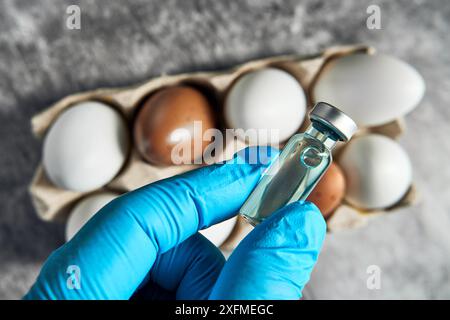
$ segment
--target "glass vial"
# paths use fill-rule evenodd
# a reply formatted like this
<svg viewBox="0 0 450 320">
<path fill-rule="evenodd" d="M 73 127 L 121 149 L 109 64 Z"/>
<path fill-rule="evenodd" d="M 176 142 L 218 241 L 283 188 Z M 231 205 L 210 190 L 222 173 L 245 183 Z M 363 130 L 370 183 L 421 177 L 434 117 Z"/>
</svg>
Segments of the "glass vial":
<svg viewBox="0 0 450 320">
<path fill-rule="evenodd" d="M 335 107 L 323 102 L 319 102 L 314 107 L 310 114 L 311 123 L 306 132 L 294 135 L 287 143 L 285 147 L 261 178 L 258 184 L 241 208 L 240 213 L 247 221 L 253 225 L 260 223 L 274 212 L 287 204 L 300 200 L 305 200 L 328 168 L 332 161 L 332 150 L 338 141 L 347 142 L 358 128 L 352 119 Z"/>
</svg>

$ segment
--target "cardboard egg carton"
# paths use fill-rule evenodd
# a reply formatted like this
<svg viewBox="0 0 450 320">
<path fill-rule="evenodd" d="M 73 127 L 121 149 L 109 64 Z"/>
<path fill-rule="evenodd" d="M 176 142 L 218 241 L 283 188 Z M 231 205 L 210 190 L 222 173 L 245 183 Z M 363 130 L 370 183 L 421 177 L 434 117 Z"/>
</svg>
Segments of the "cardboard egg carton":
<svg viewBox="0 0 450 320">
<path fill-rule="evenodd" d="M 224 100 L 229 89 L 240 76 L 247 72 L 267 67 L 275 67 L 286 71 L 296 78 L 304 89 L 308 98 L 308 105 L 312 107 L 311 89 L 326 64 L 336 57 L 358 53 L 373 54 L 374 49 L 365 45 L 332 47 L 317 55 L 308 57 L 301 57 L 293 55 L 272 57 L 248 62 L 227 71 L 215 72 L 200 72 L 175 75 L 164 75 L 151 79 L 144 83 L 131 87 L 111 89 L 101 89 L 75 94 L 65 97 L 34 117 L 32 121 L 32 130 L 37 137 L 42 138 L 61 112 L 72 105 L 83 101 L 94 100 L 103 102 L 117 109 L 127 121 L 131 132 L 134 117 L 143 100 L 151 94 L 164 87 L 180 84 L 194 85 L 212 97 L 217 104 L 217 112 L 222 116 L 223 112 L 222 108 Z M 76 192 L 62 189 L 54 185 L 46 176 L 41 163 L 38 168 L 31 183 L 30 190 L 32 200 L 39 217 L 46 221 L 64 220 L 72 206 L 80 199 L 91 193 Z M 135 148 L 131 147 L 130 153 L 125 165 L 114 179 L 104 187 L 96 191 L 107 190 L 122 193 L 133 190 L 144 185 L 197 168 L 198 165 L 157 166 L 147 163 L 140 157 Z M 337 230 L 364 225 L 371 217 L 389 212 L 399 207 L 411 204 L 416 197 L 415 190 L 413 186 L 402 200 L 393 207 L 380 211 L 368 213 L 352 207 L 345 203 L 340 206 L 328 222 L 329 230 Z M 357 134 L 378 133 L 394 138 L 398 137 L 403 131 L 403 123 L 401 119 L 379 127 L 361 128 Z M 236 226 L 229 238 L 223 245 L 224 248 L 232 248 L 252 229 L 242 219 L 238 219 Z M 230 159 L 235 152 L 246 147 L 245 143 L 241 141 L 235 141 L 230 145 L 226 145 L 223 154 L 219 155 L 219 160 Z M 307 119 L 298 131 L 303 132 L 307 124 Z"/>
</svg>

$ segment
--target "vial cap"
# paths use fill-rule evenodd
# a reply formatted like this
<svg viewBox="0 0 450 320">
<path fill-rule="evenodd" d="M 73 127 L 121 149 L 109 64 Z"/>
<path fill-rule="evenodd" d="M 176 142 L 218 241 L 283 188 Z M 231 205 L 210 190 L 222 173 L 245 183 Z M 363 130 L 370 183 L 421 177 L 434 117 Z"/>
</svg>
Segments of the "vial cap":
<svg viewBox="0 0 450 320">
<path fill-rule="evenodd" d="M 347 115 L 343 112 L 337 108 L 327 103 L 323 102 L 317 102 L 314 107 L 310 113 L 310 120 L 319 122 L 332 130 L 339 136 L 340 140 L 345 141 L 349 141 L 357 129 L 357 124 Z"/>
</svg>

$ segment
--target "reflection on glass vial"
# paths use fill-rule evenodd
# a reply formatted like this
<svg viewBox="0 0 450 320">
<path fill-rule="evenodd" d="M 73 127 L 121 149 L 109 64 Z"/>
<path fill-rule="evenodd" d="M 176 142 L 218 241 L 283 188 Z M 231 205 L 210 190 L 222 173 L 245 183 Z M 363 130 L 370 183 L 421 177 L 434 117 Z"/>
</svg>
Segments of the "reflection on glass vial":
<svg viewBox="0 0 450 320">
<path fill-rule="evenodd" d="M 314 109 L 311 115 L 312 123 L 305 133 L 294 135 L 288 142 L 283 150 L 271 165 L 240 210 L 240 214 L 249 222 L 254 225 L 258 224 L 278 209 L 292 202 L 306 199 L 332 162 L 332 150 L 338 140 L 348 140 L 356 129 L 354 122 L 344 114 L 337 109 L 327 104 L 319 103 L 320 107 Z M 336 121 L 336 115 L 350 119 L 349 123 Z M 328 113 L 331 109 L 331 116 L 323 112 L 325 109 Z M 347 128 L 339 128 L 347 124 Z"/>
</svg>

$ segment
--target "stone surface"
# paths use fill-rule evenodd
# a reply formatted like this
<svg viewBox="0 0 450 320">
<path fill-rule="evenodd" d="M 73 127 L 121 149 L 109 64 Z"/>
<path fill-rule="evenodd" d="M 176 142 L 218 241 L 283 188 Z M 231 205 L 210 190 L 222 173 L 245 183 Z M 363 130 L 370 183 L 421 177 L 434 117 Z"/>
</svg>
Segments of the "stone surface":
<svg viewBox="0 0 450 320">
<path fill-rule="evenodd" d="M 98 0 L 94 1 L 0 0 L 0 278 L 0 299 L 20 298 L 32 283 L 42 263 L 51 251 L 63 243 L 63 224 L 39 222 L 32 208 L 27 188 L 41 155 L 41 142 L 33 138 L 30 131 L 30 117 L 67 94 L 102 87 L 130 85 L 160 74 L 224 68 L 253 58 L 286 53 L 311 54 L 332 45 L 362 43 L 373 45 L 380 51 L 397 56 L 416 66 L 427 82 L 427 93 L 420 106 L 407 117 L 408 130 L 401 141 L 412 157 L 415 178 L 421 197 L 419 204 L 373 221 L 368 227 L 329 235 L 311 281 L 304 292 L 306 298 L 344 299 L 383 298 L 450 298 L 450 165 L 450 107 L 450 4 L 447 0 L 427 1 L 363 1 L 359 0 L 333 1 L 158 1 L 140 0 L 120 1 Z M 69 4 L 79 4 L 82 10 L 81 31 L 69 30 L 65 26 L 66 9 Z M 367 7 L 372 4 L 380 5 L 382 30 L 366 29 Z M 380 290 L 368 290 L 366 284 L 368 265 L 378 265 L 382 270 Z"/>
</svg>

